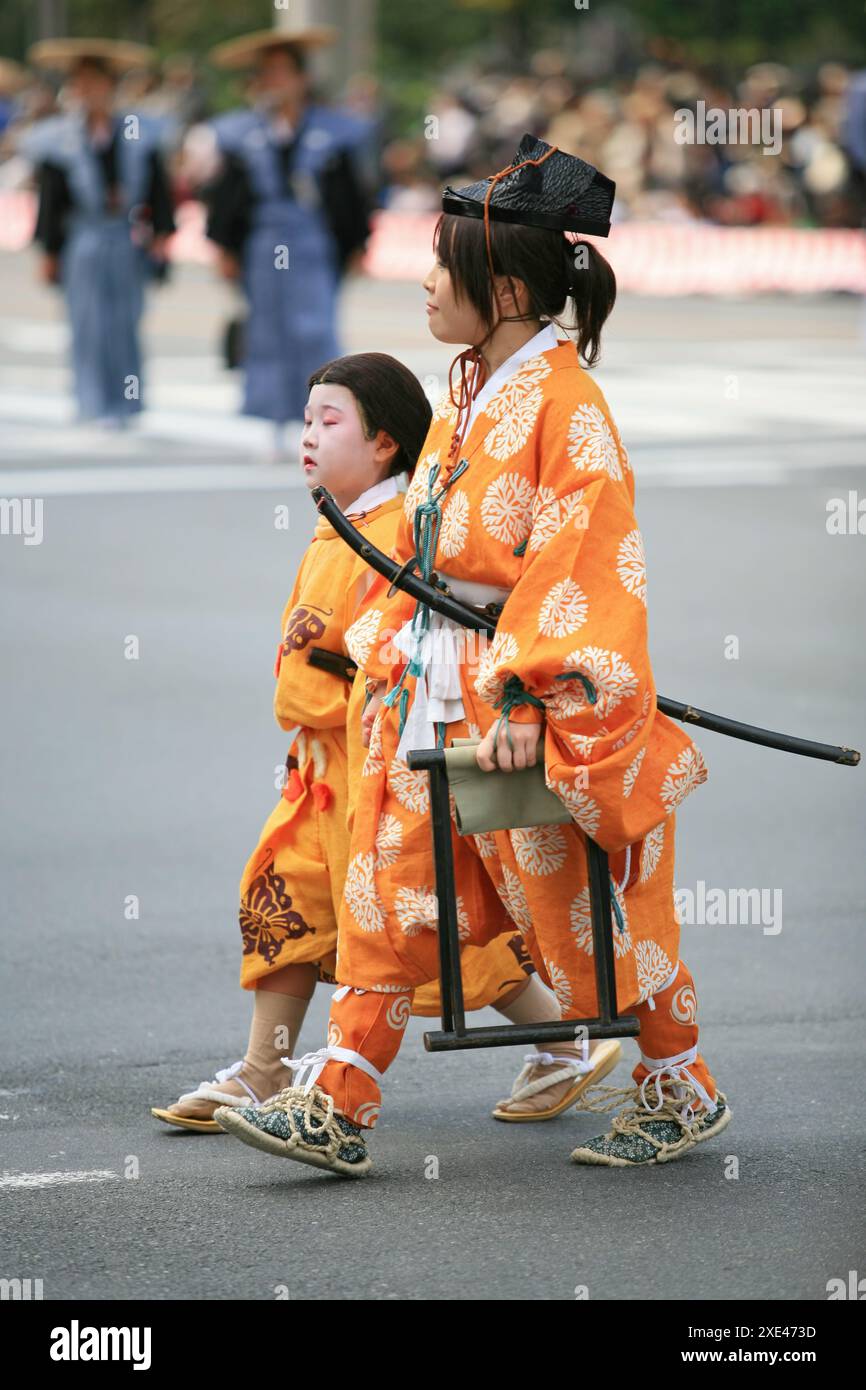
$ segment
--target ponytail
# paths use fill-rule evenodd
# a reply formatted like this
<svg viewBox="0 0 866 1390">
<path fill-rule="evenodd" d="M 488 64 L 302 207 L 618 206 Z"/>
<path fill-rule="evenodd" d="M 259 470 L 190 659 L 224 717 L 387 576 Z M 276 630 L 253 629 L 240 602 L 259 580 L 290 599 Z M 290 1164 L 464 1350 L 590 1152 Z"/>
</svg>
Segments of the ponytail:
<svg viewBox="0 0 866 1390">
<path fill-rule="evenodd" d="M 614 272 L 608 261 L 597 249 L 593 243 L 565 241 L 569 298 L 573 299 L 578 351 L 588 366 L 594 366 L 599 359 L 601 330 L 615 303 L 617 286 Z"/>
</svg>

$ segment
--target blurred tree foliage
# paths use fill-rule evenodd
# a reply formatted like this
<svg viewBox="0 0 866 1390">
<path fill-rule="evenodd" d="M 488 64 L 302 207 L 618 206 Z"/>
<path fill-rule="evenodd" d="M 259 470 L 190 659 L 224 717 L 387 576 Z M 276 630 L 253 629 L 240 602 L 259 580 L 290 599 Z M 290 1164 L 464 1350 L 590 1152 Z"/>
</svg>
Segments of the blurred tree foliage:
<svg viewBox="0 0 866 1390">
<path fill-rule="evenodd" d="M 66 33 L 76 37 L 97 35 L 113 38 L 126 38 L 154 45 L 162 57 L 180 53 L 202 58 L 212 45 L 250 30 L 267 27 L 274 21 L 274 0 L 184 0 L 2 0 L 0 7 L 0 54 L 22 59 L 28 46 L 44 35 Z M 241 86 L 236 76 L 207 71 L 207 84 L 213 104 L 221 108 L 237 98 Z"/>
<path fill-rule="evenodd" d="M 472 60 L 491 70 L 526 71 L 527 55 L 545 48 L 561 53 L 572 71 L 584 82 L 630 77 L 641 64 L 654 60 L 695 65 L 731 81 L 749 65 L 761 61 L 782 62 L 810 76 L 819 62 L 829 61 L 866 66 L 866 0 L 834 0 L 825 8 L 814 0 L 590 0 L 586 8 L 574 0 L 379 0 L 378 41 L 379 74 L 386 82 L 398 125 L 415 125 L 427 108 L 424 101 L 443 74 L 456 74 Z"/>
<path fill-rule="evenodd" d="M 271 24 L 274 14 L 274 0 L 182 0 L 4 0 L 0 10 L 0 44 L 7 55 L 20 58 L 27 45 L 46 34 L 63 32 L 76 36 L 97 35 L 114 38 L 125 38 L 154 44 L 165 54 L 181 51 L 201 52 L 219 40 Z"/>
<path fill-rule="evenodd" d="M 423 75 L 434 64 L 440 66 L 459 60 L 469 49 L 507 51 L 517 67 L 529 50 L 562 41 L 566 50 L 580 44 L 580 25 L 589 20 L 617 23 L 650 39 L 662 39 L 685 60 L 733 68 L 763 60 L 805 64 L 820 59 L 866 63 L 866 3 L 862 0 L 835 0 L 825 9 L 813 0 L 590 0 L 587 9 L 580 9 L 578 0 L 418 0 L 413 5 L 401 0 L 380 0 L 378 25 L 382 70 L 390 76 Z"/>
<path fill-rule="evenodd" d="M 626 76 L 648 58 L 695 63 L 729 76 L 757 60 L 779 61 L 811 72 L 818 61 L 831 60 L 866 66 L 866 0 L 834 0 L 826 7 L 813 0 L 591 0 L 584 10 L 581 0 L 379 0 L 375 46 L 377 75 L 385 82 L 399 124 L 417 120 L 441 75 L 477 59 L 492 70 L 525 70 L 527 53 L 550 47 L 575 60 L 583 78 L 592 80 L 595 45 L 607 53 L 615 75 Z M 214 43 L 274 21 L 274 0 L 72 0 L 4 0 L 0 8 L 0 53 L 19 58 L 40 33 L 64 30 L 75 35 L 102 34 L 153 42 L 163 56 L 179 52 L 201 55 Z M 213 97 L 220 106 L 237 94 L 234 80 L 214 79 Z M 353 0 L 322 0 L 322 18 L 333 19 Z M 608 80 L 612 72 L 600 69 L 599 80 Z"/>
</svg>

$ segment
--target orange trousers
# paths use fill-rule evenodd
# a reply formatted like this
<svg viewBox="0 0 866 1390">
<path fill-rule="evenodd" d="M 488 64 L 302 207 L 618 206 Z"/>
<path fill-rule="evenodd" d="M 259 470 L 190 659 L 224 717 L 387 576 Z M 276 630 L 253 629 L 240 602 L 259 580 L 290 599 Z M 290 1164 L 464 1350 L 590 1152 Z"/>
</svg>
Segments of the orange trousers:
<svg viewBox="0 0 866 1390">
<path fill-rule="evenodd" d="M 378 993 L 345 986 L 337 990 L 332 1003 L 328 1039 L 329 1045 L 355 1054 L 355 1061 L 330 1059 L 315 1079 L 318 1085 L 334 1098 L 335 1109 L 354 1122 L 370 1129 L 375 1125 L 381 1107 L 381 1076 L 397 1055 L 411 1011 L 413 990 Z M 664 1071 L 663 1080 L 691 1080 L 709 1109 L 716 1098 L 716 1083 L 698 1050 L 697 1003 L 693 978 L 681 960 L 673 974 L 650 999 L 621 1011 L 632 1013 L 641 1021 L 637 1041 L 641 1056 L 632 1074 L 637 1085 L 654 1072 Z"/>
</svg>

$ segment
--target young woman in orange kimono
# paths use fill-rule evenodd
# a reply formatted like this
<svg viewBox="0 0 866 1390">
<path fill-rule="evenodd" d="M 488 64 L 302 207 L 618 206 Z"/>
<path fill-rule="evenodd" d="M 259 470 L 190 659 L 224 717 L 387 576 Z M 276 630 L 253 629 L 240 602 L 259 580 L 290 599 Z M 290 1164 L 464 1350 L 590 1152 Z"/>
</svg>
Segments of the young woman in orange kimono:
<svg viewBox="0 0 866 1390">
<path fill-rule="evenodd" d="M 153 1108 L 152 1115 L 176 1127 L 220 1133 L 212 1115 L 219 1105 L 256 1105 L 284 1086 L 288 1075 L 280 1057 L 292 1052 L 317 980 L 335 982 L 337 924 L 349 852 L 349 831 L 366 754 L 361 742 L 361 715 L 366 694 L 363 673 L 351 680 L 345 640 L 372 573 L 320 517 L 283 614 L 276 664 L 275 717 L 284 730 L 298 729 L 288 756 L 282 793 L 245 868 L 241 883 L 240 924 L 243 947 L 240 985 L 254 992 L 254 1012 L 246 1056 L 165 1109 Z M 432 413 L 418 380 L 403 364 L 385 355 L 371 352 L 334 360 L 311 377 L 301 460 L 308 488 L 325 483 L 372 544 L 389 551 L 393 546 L 406 492 L 398 486 L 414 468 Z M 560 1017 L 556 1001 L 536 975 L 521 940 L 493 892 L 488 906 L 505 932 L 483 950 L 468 942 L 462 956 L 468 1008 L 492 1004 L 514 1023 Z M 419 990 L 411 1011 L 427 1016 L 440 1013 L 437 984 Z"/>
<path fill-rule="evenodd" d="M 445 193 L 434 267 L 425 281 L 430 329 L 439 341 L 474 345 L 460 355 L 461 387 L 438 404 L 406 501 L 393 558 L 438 575 L 461 601 L 502 604 L 495 637 L 479 655 L 451 623 L 377 580 L 347 638 L 370 678 L 382 682 L 366 713 L 374 722 L 346 878 L 332 1030 L 341 1043 L 311 1056 L 305 1082 L 262 1111 L 216 1115 L 237 1137 L 267 1151 L 357 1176 L 370 1169 L 364 1134 L 379 1114 L 381 1076 L 397 1052 L 414 991 L 438 971 L 426 774 L 409 771 L 408 749 L 438 746 L 477 730 L 479 767 L 507 771 L 543 762 L 547 784 L 571 812 L 571 823 L 453 839 L 458 900 L 472 922 L 485 921 L 477 906 L 492 886 L 516 923 L 540 972 L 556 991 L 565 1019 L 597 1014 L 584 836 L 590 836 L 610 855 L 617 995 L 620 1011 L 636 1013 L 641 1025 L 635 1086 L 605 1104 L 624 1103 L 610 1130 L 573 1151 L 574 1161 L 615 1166 L 669 1161 L 725 1128 L 731 1113 L 698 1049 L 694 982 L 679 956 L 679 931 L 673 900 L 674 810 L 707 775 L 702 755 L 685 732 L 659 711 L 648 653 L 644 552 L 633 508 L 634 477 L 604 397 L 578 359 L 592 366 L 615 293 L 613 273 L 592 244 L 574 242 L 565 232 L 607 233 L 614 186 L 592 166 L 525 135 L 513 165 L 481 183 Z M 569 298 L 575 310 L 577 343 L 556 332 Z M 480 945 L 499 927 L 493 920 L 472 936 Z"/>
</svg>

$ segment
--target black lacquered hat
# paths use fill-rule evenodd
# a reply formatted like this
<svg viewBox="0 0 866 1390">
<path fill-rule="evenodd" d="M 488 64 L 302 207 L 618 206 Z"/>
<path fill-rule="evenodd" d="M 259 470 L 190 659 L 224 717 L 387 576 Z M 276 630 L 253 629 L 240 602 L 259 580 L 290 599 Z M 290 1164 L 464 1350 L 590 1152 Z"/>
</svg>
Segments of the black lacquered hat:
<svg viewBox="0 0 866 1390">
<path fill-rule="evenodd" d="M 443 192 L 442 207 L 446 213 L 485 219 L 485 209 L 489 219 L 600 236 L 608 236 L 616 183 L 586 162 L 530 134 L 523 135 L 512 165 L 490 177 L 457 189 L 447 186 Z"/>
</svg>

